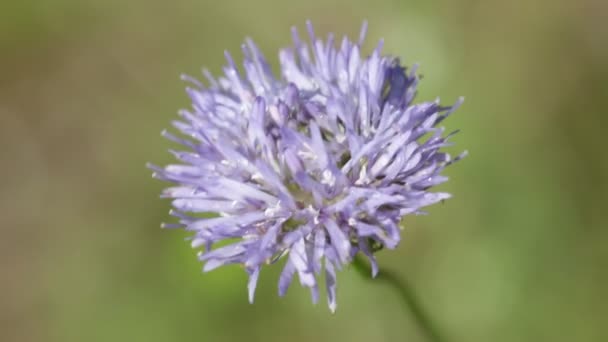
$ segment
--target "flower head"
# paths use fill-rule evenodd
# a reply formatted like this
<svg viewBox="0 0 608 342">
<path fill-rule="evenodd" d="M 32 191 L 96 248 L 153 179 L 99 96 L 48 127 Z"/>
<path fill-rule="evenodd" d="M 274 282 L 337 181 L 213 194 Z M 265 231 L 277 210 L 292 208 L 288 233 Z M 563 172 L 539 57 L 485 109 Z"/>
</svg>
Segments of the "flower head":
<svg viewBox="0 0 608 342">
<path fill-rule="evenodd" d="M 381 55 L 382 41 L 369 57 L 362 57 L 360 49 L 367 30 L 364 23 L 358 43 L 345 37 L 336 49 L 331 33 L 325 42 L 316 38 L 311 24 L 307 23 L 310 46 L 301 40 L 296 29 L 292 29 L 294 46 L 280 51 L 281 76 L 277 78 L 255 44 L 249 38 L 243 46 L 245 72 L 240 72 L 229 53 L 223 76 L 216 79 L 206 71 L 207 86 L 190 77 L 184 77 L 193 85 L 186 90 L 192 101 L 192 109 L 180 111 L 181 120 L 173 123 L 181 136 L 163 132 L 164 136 L 184 146 L 186 151 L 172 152 L 180 163 L 162 168 L 152 165 L 155 177 L 177 184 L 163 192 L 164 197 L 172 198 L 172 214 L 179 218 L 179 223 L 164 225 L 193 232 L 192 247 L 204 249 L 198 254 L 206 272 L 227 264 L 242 264 L 249 275 L 249 300 L 252 302 L 261 266 L 286 259 L 278 283 L 279 295 L 283 296 L 296 273 L 302 286 L 310 288 L 314 303 L 318 300 L 318 275 L 324 271 L 329 307 L 333 312 L 336 307 L 336 270 L 349 263 L 358 252 L 370 259 L 374 276 L 378 269 L 373 253 L 381 248 L 395 249 L 400 239 L 399 221 L 404 215 L 420 213 L 421 208 L 448 198 L 450 194 L 429 192 L 428 189 L 447 180 L 440 172 L 463 155 L 453 159 L 440 149 L 448 144 L 443 127 L 436 127 L 458 106 L 443 107 L 437 102 L 412 103 L 418 81 L 414 68 L 407 70 L 397 58 Z M 204 219 L 193 213 L 217 213 Z"/>
</svg>

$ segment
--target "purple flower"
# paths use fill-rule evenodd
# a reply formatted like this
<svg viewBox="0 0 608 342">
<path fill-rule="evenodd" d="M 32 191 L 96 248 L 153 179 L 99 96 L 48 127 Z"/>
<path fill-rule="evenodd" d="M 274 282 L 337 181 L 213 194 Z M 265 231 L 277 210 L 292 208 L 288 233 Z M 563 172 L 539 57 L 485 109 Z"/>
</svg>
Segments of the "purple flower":
<svg viewBox="0 0 608 342">
<path fill-rule="evenodd" d="M 310 45 L 301 40 L 296 29 L 292 29 L 294 46 L 280 51 L 281 77 L 276 77 L 257 46 L 249 38 L 242 47 L 245 58 L 242 73 L 227 52 L 223 76 L 216 79 L 206 71 L 207 86 L 190 77 L 183 77 L 193 85 L 186 90 L 192 101 L 192 109 L 180 111 L 181 120 L 172 123 L 181 135 L 163 132 L 163 136 L 184 146 L 187 151 L 172 151 L 179 163 L 162 168 L 150 164 L 155 177 L 176 184 L 161 195 L 174 200 L 172 213 L 180 222 L 163 226 L 193 231 L 192 247 L 204 249 L 198 254 L 206 272 L 227 264 L 242 264 L 249 275 L 249 300 L 253 301 L 256 285 L 262 265 L 285 260 L 278 284 L 279 296 L 285 294 L 296 273 L 302 286 L 310 288 L 314 303 L 319 299 L 318 275 L 324 271 L 329 306 L 332 312 L 336 310 L 336 271 L 348 264 L 359 251 L 370 260 L 374 276 L 379 271 L 373 253 L 382 248 L 394 249 L 400 241 L 400 220 L 404 215 L 421 213 L 421 208 L 449 198 L 449 194 L 429 192 L 428 189 L 447 180 L 439 172 L 465 154 L 452 158 L 440 148 L 450 145 L 442 127 L 435 127 L 459 105 L 444 108 L 437 102 L 412 103 L 418 81 L 414 68 L 407 70 L 397 58 L 381 55 L 382 41 L 369 57 L 361 57 L 361 46 L 367 30 L 364 23 L 358 43 L 343 37 L 338 49 L 334 45 L 334 36 L 330 34 L 325 42 L 316 38 L 311 24 L 307 23 Z M 206 216 L 192 213 L 215 213 Z"/>
</svg>

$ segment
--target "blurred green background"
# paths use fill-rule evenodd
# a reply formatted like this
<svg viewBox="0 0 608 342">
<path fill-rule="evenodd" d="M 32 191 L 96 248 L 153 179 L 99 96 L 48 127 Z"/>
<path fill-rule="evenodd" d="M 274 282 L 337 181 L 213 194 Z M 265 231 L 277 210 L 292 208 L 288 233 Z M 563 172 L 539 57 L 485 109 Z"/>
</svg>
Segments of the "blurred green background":
<svg viewBox="0 0 608 342">
<path fill-rule="evenodd" d="M 406 218 L 403 242 L 397 250 L 379 254 L 381 266 L 408 280 L 448 341 L 608 341 L 608 216 L 606 212 L 608 163 L 605 138 L 608 71 L 608 2 L 597 0 L 567 1 L 389 1 L 181 1 L 4 0 L 0 5 L 0 205 L 2 235 L 0 239 L 0 341 L 425 341 L 423 336 L 390 287 L 361 279 L 351 268 L 338 274 L 338 312 L 331 316 L 324 302 L 313 307 L 308 292 L 295 283 L 285 298 L 276 297 L 277 266 L 262 271 L 255 304 L 247 304 L 245 272 L 235 266 L 204 274 L 182 232 L 159 230 L 159 222 L 168 221 L 169 203 L 157 197 L 164 184 L 151 178 L 145 162 L 168 163 L 170 143 L 159 136 L 178 110 L 189 105 L 178 76 L 183 72 L 198 75 L 202 65 L 219 74 L 225 48 L 238 57 L 244 36 L 252 36 L 276 66 L 278 48 L 290 44 L 289 27 L 311 19 L 320 35 L 331 31 L 356 37 L 363 18 L 370 20 L 368 51 L 379 37 L 386 38 L 385 51 L 401 56 L 407 64 L 419 62 L 423 76 L 419 100 L 430 100 L 439 95 L 446 104 L 463 94 L 467 101 L 445 124 L 450 129 L 460 128 L 454 153 L 467 148 L 471 156 L 445 171 L 452 179 L 440 189 L 454 193 L 454 198 L 430 209 L 431 216 Z"/>
</svg>

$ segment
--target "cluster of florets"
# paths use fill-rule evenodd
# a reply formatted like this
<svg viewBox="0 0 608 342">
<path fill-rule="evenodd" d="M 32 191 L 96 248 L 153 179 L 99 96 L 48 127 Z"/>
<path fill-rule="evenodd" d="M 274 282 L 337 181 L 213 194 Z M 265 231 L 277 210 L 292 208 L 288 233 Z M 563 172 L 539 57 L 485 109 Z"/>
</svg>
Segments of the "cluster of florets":
<svg viewBox="0 0 608 342">
<path fill-rule="evenodd" d="M 186 76 L 192 86 L 187 91 L 193 104 L 191 109 L 180 112 L 181 120 L 173 122 L 180 135 L 163 134 L 168 138 L 184 146 L 187 150 L 172 152 L 180 163 L 163 167 L 151 166 L 156 177 L 177 184 L 163 192 L 163 196 L 173 199 L 173 215 L 179 218 L 179 223 L 164 225 L 193 231 L 192 246 L 203 250 L 199 254 L 205 272 L 227 264 L 241 264 L 249 274 L 249 298 L 252 302 L 261 266 L 286 259 L 279 280 L 279 294 L 284 295 L 296 272 L 302 285 L 310 289 L 315 303 L 319 295 L 317 276 L 324 271 L 329 307 L 333 312 L 336 307 L 336 270 L 348 264 L 359 251 L 370 260 L 374 275 L 379 271 L 373 253 L 382 248 L 395 249 L 400 239 L 400 221 L 405 215 L 420 213 L 420 209 L 448 198 L 446 193 L 429 192 L 429 188 L 448 180 L 439 173 L 457 159 L 440 150 L 448 144 L 443 127 L 437 127 L 457 106 L 443 107 L 437 102 L 413 103 L 418 79 L 414 68 L 407 70 L 396 58 L 381 55 L 382 41 L 368 57 L 362 57 L 360 49 L 366 32 L 365 24 L 357 43 L 345 38 L 335 47 L 333 34 L 325 41 L 316 38 L 309 22 L 310 46 L 301 41 L 295 28 L 293 32 L 294 46 L 280 51 L 281 77 L 274 76 L 269 65 L 255 44 L 249 39 L 244 46 L 244 73 L 240 73 L 229 53 L 223 76 L 215 79 L 207 72 L 208 85 Z M 216 213 L 206 219 L 192 213 Z"/>
</svg>

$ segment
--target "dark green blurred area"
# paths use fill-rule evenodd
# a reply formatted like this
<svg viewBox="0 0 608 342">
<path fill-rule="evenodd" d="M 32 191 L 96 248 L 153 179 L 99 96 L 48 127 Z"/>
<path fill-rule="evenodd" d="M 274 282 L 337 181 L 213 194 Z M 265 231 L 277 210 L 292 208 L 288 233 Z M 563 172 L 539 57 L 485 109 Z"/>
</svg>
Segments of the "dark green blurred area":
<svg viewBox="0 0 608 342">
<path fill-rule="evenodd" d="M 204 274 L 182 232 L 159 230 L 159 222 L 168 221 L 169 203 L 157 197 L 164 184 L 150 178 L 145 162 L 168 163 L 170 143 L 159 136 L 178 110 L 189 105 L 178 76 L 183 72 L 198 76 L 202 65 L 219 74 L 225 48 L 238 57 L 244 36 L 253 37 L 276 66 L 278 48 L 290 44 L 289 27 L 311 19 L 320 35 L 331 31 L 356 37 L 363 18 L 370 21 L 368 48 L 384 36 L 386 52 L 401 56 L 407 64 L 421 63 L 420 101 L 440 96 L 447 105 L 463 94 L 467 101 L 445 124 L 450 129 L 461 128 L 453 153 L 468 148 L 471 156 L 445 171 L 452 180 L 440 189 L 455 194 L 454 198 L 430 209 L 431 216 L 407 217 L 401 247 L 379 254 L 381 268 L 392 269 L 411 284 L 448 341 L 608 341 L 608 213 L 608 161 L 605 142 L 608 69 L 608 4 L 604 1 L 342 1 L 177 1 L 169 3 L 141 1 L 9 0 L 0 3 L 0 207 L 2 217 L 0 245 L 0 341 L 425 341 L 422 334 L 389 287 L 361 279 L 351 268 L 338 275 L 338 312 L 332 316 L 324 303 L 312 306 L 308 292 L 294 283 L 285 299 L 276 297 L 278 266 L 262 271 L 255 304 L 247 303 L 245 271 L 236 266 Z"/>
</svg>

